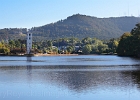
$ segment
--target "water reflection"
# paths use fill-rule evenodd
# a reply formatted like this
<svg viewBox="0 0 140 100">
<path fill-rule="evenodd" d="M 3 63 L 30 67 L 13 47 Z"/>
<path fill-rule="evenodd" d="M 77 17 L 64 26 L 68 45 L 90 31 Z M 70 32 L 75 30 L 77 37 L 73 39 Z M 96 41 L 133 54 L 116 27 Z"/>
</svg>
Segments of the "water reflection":
<svg viewBox="0 0 140 100">
<path fill-rule="evenodd" d="M 29 75 L 31 77 L 30 75 L 32 74 L 32 66 L 31 65 L 27 65 L 27 75 Z"/>
<path fill-rule="evenodd" d="M 34 100 L 38 99 L 45 100 L 58 100 L 58 99 L 62 100 L 64 99 L 69 100 L 73 99 L 74 100 L 84 100 L 88 98 L 90 100 L 113 100 L 139 100 L 140 96 L 140 64 L 139 59 L 135 59 L 127 57 L 107 56 L 86 56 L 60 56 L 32 57 L 0 57 L 0 100 Z M 55 98 L 55 94 L 60 95 L 59 98 Z M 3 96 L 8 92 L 7 97 L 3 98 Z M 17 98 L 14 94 L 18 94 L 21 93 Z"/>
<path fill-rule="evenodd" d="M 45 73 L 47 72 L 38 73 L 39 77 L 42 78 L 42 81 L 47 82 L 54 83 L 61 86 L 65 86 L 71 90 L 78 92 L 80 92 L 92 90 L 101 89 L 99 88 L 105 89 L 113 87 L 118 88 L 123 90 L 129 88 L 127 87 L 131 87 L 133 83 L 132 82 L 133 79 L 131 75 L 131 71 L 127 77 L 124 72 L 108 71 L 102 72 L 104 71 L 67 71 L 59 72 L 61 71 L 56 72 L 58 71 L 53 72 L 55 71 Z"/>
<path fill-rule="evenodd" d="M 38 99 L 41 98 L 41 100 L 59 100 L 57 99 L 63 100 L 63 98 L 70 100 L 73 98 L 75 100 L 85 100 L 84 96 L 87 96 L 91 100 L 95 97 L 95 100 L 105 100 L 103 99 L 112 100 L 108 98 L 117 98 L 113 100 L 139 100 L 140 90 L 140 71 L 139 66 L 112 66 L 107 67 L 91 66 L 33 66 L 29 65 L 27 66 L 10 66 L 0 67 L 0 99 L 2 100 L 6 100 L 5 98 L 3 99 L 3 93 L 7 93 L 7 91 L 11 91 L 9 92 L 12 93 L 16 94 L 21 93 L 19 97 L 14 97 L 14 95 L 12 95 L 8 94 L 7 100 L 25 100 L 26 99 L 35 100 L 38 96 Z M 61 98 L 54 98 L 57 93 Z M 75 96 L 78 95 L 78 98 Z M 134 99 L 130 99 L 130 97 L 132 98 Z"/>
<path fill-rule="evenodd" d="M 1 67 L 0 70 L 0 76 L 4 76 L 4 78 L 1 78 L 0 82 L 7 82 L 14 83 L 15 81 L 17 82 L 21 82 L 26 83 L 26 79 L 29 82 L 38 82 L 45 85 L 49 84 L 61 87 L 65 87 L 69 89 L 78 93 L 85 91 L 91 91 L 91 90 L 95 91 L 99 89 L 104 89 L 102 90 L 111 89 L 120 89 L 123 91 L 134 88 L 137 84 L 137 88 L 139 88 L 140 90 L 140 70 L 103 70 L 105 71 L 101 70 L 101 71 L 94 66 L 82 66 L 80 69 L 80 66 L 74 67 L 73 69 L 73 66 L 45 66 L 41 67 L 37 66 L 31 66 L 23 67 L 25 66 L 22 66 L 18 67 Z M 2 74 L 2 71 L 4 71 L 4 74 Z"/>
<path fill-rule="evenodd" d="M 132 76 L 134 81 L 134 85 L 135 84 L 138 86 L 136 87 L 140 89 L 140 70 L 132 72 Z"/>
<path fill-rule="evenodd" d="M 31 62 L 32 61 L 32 57 L 28 56 L 27 57 L 27 62 Z"/>
<path fill-rule="evenodd" d="M 110 56 L 102 56 L 104 55 L 99 56 L 87 55 L 84 55 L 80 56 L 50 56 L 34 57 L 22 57 L 16 56 L 18 57 L 14 56 L 10 57 L 6 56 L 1 56 L 0 59 L 0 67 L 3 66 L 23 66 L 30 65 L 34 66 L 39 65 L 44 65 L 42 66 L 47 65 L 91 65 L 102 66 L 106 65 L 105 66 L 124 65 L 140 65 L 139 59 L 137 59 L 126 57 Z"/>
</svg>

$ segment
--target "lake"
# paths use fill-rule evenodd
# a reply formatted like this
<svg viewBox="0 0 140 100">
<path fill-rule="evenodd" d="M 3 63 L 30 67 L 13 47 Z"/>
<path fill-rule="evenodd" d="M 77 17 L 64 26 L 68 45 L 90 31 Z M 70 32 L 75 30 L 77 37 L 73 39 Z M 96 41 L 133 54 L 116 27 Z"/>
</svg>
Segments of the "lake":
<svg viewBox="0 0 140 100">
<path fill-rule="evenodd" d="M 140 59 L 133 58 L 127 57 L 120 57 L 113 55 L 82 55 L 78 56 L 50 56 L 28 57 L 4 56 L 0 56 L 0 100 L 140 100 Z"/>
</svg>

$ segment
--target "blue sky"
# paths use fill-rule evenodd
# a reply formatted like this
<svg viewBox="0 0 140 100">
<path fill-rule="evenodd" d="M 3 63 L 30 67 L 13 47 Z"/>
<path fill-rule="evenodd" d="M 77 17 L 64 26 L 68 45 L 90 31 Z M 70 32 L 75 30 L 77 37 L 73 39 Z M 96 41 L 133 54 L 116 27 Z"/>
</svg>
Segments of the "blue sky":
<svg viewBox="0 0 140 100">
<path fill-rule="evenodd" d="M 5 28 L 28 28 L 40 26 L 54 22 L 55 22 L 62 19 L 66 19 L 67 17 L 77 13 L 87 15 L 104 18 L 102 17 L 110 17 L 129 16 L 134 16 L 138 17 L 140 14 L 140 0 L 0 0 L 0 29 Z"/>
</svg>

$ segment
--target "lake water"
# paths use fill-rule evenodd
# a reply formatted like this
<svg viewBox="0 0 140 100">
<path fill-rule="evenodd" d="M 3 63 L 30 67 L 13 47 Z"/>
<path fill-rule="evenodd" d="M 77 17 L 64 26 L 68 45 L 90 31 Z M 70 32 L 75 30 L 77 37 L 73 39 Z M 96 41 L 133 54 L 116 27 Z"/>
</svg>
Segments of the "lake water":
<svg viewBox="0 0 140 100">
<path fill-rule="evenodd" d="M 83 55 L 79 56 L 53 56 L 31 57 L 16 57 L 0 56 L 0 100 L 140 100 L 140 59 L 126 57 L 95 55 Z"/>
</svg>

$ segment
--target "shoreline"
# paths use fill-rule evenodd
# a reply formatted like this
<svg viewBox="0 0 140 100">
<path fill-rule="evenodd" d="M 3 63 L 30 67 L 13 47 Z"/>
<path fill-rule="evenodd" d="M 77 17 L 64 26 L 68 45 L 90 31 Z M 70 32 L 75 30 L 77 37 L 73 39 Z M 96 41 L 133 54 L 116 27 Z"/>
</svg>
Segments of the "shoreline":
<svg viewBox="0 0 140 100">
<path fill-rule="evenodd" d="M 4 54 L 0 54 L 0 56 L 17 56 L 26 57 L 30 57 L 37 56 L 35 57 L 42 56 L 76 56 L 80 55 L 78 56 L 83 55 L 87 55 L 85 54 L 44 54 L 38 53 L 36 54 L 14 54 L 8 55 Z M 86 54 L 89 55 L 118 55 L 116 54 Z"/>
<path fill-rule="evenodd" d="M 80 54 L 78 54 L 34 54 L 34 56 L 76 56 Z"/>
<path fill-rule="evenodd" d="M 21 56 L 26 57 L 28 57 L 37 56 L 35 57 L 40 56 L 76 56 L 80 54 L 14 54 L 8 55 L 4 54 L 0 54 L 0 56 L 19 56 L 23 57 Z"/>
</svg>

